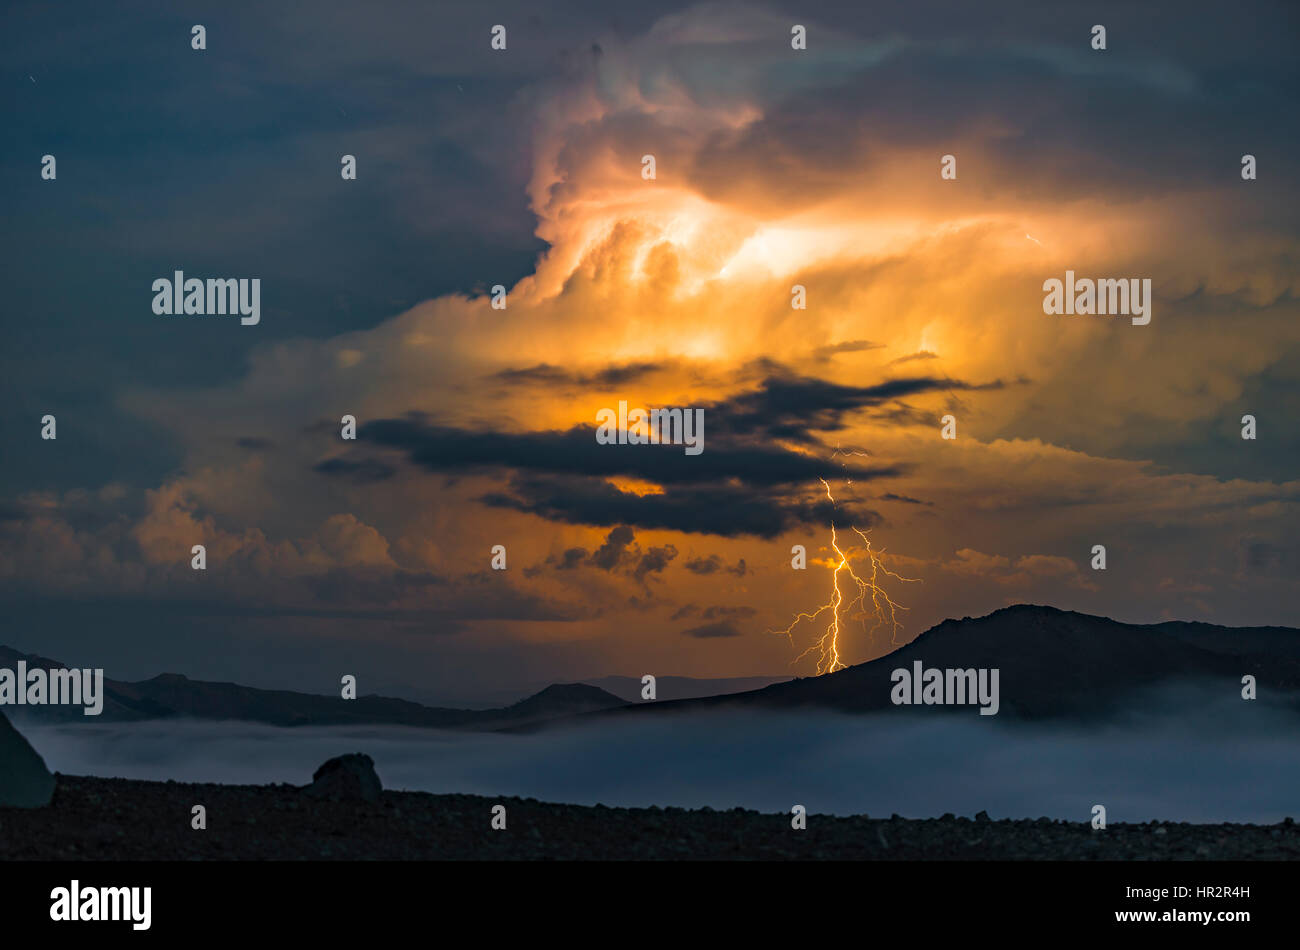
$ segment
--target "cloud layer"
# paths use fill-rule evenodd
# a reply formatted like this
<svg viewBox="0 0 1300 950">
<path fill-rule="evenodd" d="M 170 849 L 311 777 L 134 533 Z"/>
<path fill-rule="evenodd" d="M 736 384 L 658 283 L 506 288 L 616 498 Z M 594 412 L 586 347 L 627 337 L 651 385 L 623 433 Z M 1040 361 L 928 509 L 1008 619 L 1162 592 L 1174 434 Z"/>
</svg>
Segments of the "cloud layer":
<svg viewBox="0 0 1300 950">
<path fill-rule="evenodd" d="M 283 189 L 285 213 L 194 229 L 182 204 L 166 230 L 125 214 L 126 196 L 109 187 L 97 237 L 136 243 L 131 273 L 161 267 L 167 233 L 188 235 L 169 258 L 225 263 L 199 239 L 266 252 L 267 315 L 256 334 L 212 330 L 215 369 L 178 378 L 70 359 L 69 379 L 122 378 L 62 403 L 59 439 L 17 476 L 0 509 L 0 586 L 29 598 L 171 604 L 205 635 L 165 659 L 201 671 L 222 653 L 211 619 L 231 613 L 283 618 L 268 652 L 316 638 L 422 654 L 423 676 L 448 663 L 483 683 L 509 675 L 675 672 L 725 676 L 785 672 L 794 656 L 786 639 L 765 634 L 830 597 L 833 523 L 851 560 L 866 557 L 856 525 L 894 569 L 921 581 L 900 591 L 910 636 L 932 623 L 1025 599 L 1134 619 L 1300 624 L 1293 594 L 1297 547 L 1297 203 L 1292 61 L 1276 47 L 1291 15 L 1268 7 L 1249 33 L 1260 54 L 1244 57 L 1239 25 L 1217 24 L 1215 44 L 1186 22 L 1218 21 L 1210 6 L 1172 18 L 1106 7 L 1111 49 L 1092 52 L 1086 31 L 1034 6 L 996 30 L 960 3 L 940 15 L 808 8 L 808 51 L 790 50 L 788 17 L 746 4 L 702 4 L 605 25 L 594 9 L 568 11 L 551 27 L 520 15 L 507 57 L 458 50 L 441 64 L 404 31 L 327 6 L 281 50 L 287 24 L 275 21 L 245 48 L 248 73 L 220 72 L 235 102 L 243 83 L 320 103 L 337 71 L 355 71 L 383 99 L 435 87 L 441 126 L 400 108 L 384 115 L 354 86 L 337 103 L 368 116 L 345 147 L 361 156 L 363 198 L 340 211 L 336 171 L 291 187 L 274 175 L 257 129 L 227 127 L 252 186 Z M 1152 324 L 1043 314 L 1041 282 L 1067 271 L 1153 280 Z M 597 445 L 596 412 L 618 404 L 703 407 L 706 451 L 690 458 L 677 447 Z M 345 214 L 357 214 L 351 263 L 278 257 L 268 246 Z M 306 276 L 338 270 L 368 293 L 364 319 L 326 304 Z M 324 117 L 294 132 L 296 155 L 335 157 L 339 130 Z M 166 352 L 193 347 L 192 324 L 138 324 L 129 333 Z M 473 268 L 421 242 L 430 230 L 485 249 Z M 450 274 L 435 281 L 391 278 L 385 269 L 421 271 L 411 246 Z M 855 662 L 887 647 L 860 633 L 845 648 Z M 319 52 L 343 31 L 353 38 L 327 68 Z M 1259 181 L 1240 179 L 1240 155 L 1259 156 Z M 190 547 L 207 546 L 208 572 L 190 571 Z M 86 647 L 88 633 L 63 629 L 52 642 Z M 510 568 L 491 572 L 488 552 L 505 544 Z M 1107 572 L 1088 567 L 1094 544 L 1108 547 Z M 356 442 L 339 439 L 344 413 L 359 420 Z M 1258 417 L 1259 439 L 1238 438 L 1246 413 Z M 956 156 L 957 180 L 940 179 L 940 156 Z M 808 548 L 808 570 L 791 570 L 793 545 Z M 506 284 L 507 309 L 493 309 L 487 290 Z M 195 157 L 214 202 L 226 192 Z M 940 438 L 943 416 L 956 418 L 957 439 Z M 656 157 L 656 180 L 640 175 L 645 154 Z M 489 100 L 499 122 L 473 118 Z M 414 645 L 435 633 L 438 656 Z"/>
</svg>

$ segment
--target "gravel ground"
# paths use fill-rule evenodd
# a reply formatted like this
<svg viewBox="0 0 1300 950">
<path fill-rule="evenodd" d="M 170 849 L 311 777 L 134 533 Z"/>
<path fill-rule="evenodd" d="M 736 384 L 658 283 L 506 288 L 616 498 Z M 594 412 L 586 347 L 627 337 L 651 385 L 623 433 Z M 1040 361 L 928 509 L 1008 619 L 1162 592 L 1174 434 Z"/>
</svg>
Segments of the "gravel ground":
<svg viewBox="0 0 1300 950">
<path fill-rule="evenodd" d="M 0 809 L 0 860 L 138 860 L 393 859 L 404 860 L 597 859 L 1140 860 L 1300 859 L 1300 828 L 1290 819 L 1279 825 L 1112 824 L 1104 831 L 1093 831 L 1088 824 L 1046 820 L 926 819 L 809 816 L 806 831 L 791 830 L 790 816 L 745 810 L 630 809 L 552 804 L 526 799 L 384 791 L 378 803 L 316 800 L 290 785 L 258 786 L 198 785 L 59 775 L 54 803 L 40 810 Z M 507 831 L 490 830 L 491 808 L 497 803 L 507 806 Z M 191 829 L 191 808 L 198 803 L 207 807 L 207 830 Z"/>
</svg>

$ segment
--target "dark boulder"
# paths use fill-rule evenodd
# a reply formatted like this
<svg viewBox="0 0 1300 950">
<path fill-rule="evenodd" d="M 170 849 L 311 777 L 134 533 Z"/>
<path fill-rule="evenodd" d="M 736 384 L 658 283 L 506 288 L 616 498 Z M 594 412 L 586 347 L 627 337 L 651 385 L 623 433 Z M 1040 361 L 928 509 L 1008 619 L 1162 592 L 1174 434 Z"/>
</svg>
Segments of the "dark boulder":
<svg viewBox="0 0 1300 950">
<path fill-rule="evenodd" d="M 369 755 L 353 753 L 329 759 L 314 772 L 312 784 L 306 788 L 307 793 L 315 797 L 339 800 L 363 800 L 369 802 L 379 802 L 382 786 L 374 768 L 374 763 Z"/>
<path fill-rule="evenodd" d="M 9 722 L 4 713 L 0 711 L 0 807 L 36 808 L 48 805 L 52 799 L 55 781 L 41 757 L 30 744 Z"/>
</svg>

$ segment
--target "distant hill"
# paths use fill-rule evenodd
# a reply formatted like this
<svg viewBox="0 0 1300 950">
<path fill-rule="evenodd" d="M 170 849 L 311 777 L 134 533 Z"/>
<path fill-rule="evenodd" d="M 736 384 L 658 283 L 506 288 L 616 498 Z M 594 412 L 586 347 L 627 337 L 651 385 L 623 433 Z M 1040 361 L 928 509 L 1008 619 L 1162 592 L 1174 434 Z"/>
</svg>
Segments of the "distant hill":
<svg viewBox="0 0 1300 950">
<path fill-rule="evenodd" d="M 892 654 L 827 675 L 793 680 L 746 693 L 700 699 L 631 704 L 615 712 L 631 714 L 709 709 L 823 709 L 851 713 L 898 709 L 976 715 L 971 707 L 947 706 L 895 707 L 890 698 L 893 670 L 921 661 L 924 668 L 999 668 L 1000 718 L 1100 718 L 1127 707 L 1128 701 L 1150 687 L 1209 683 L 1229 696 L 1239 694 L 1243 674 L 1256 676 L 1260 698 L 1280 699 L 1300 712 L 1300 629 L 1279 627 L 1224 627 L 1210 624 L 1173 622 L 1141 626 L 1044 606 L 1017 604 L 984 617 L 943 621 Z"/>
<path fill-rule="evenodd" d="M 791 681 L 794 676 L 763 676 L 720 678 L 697 678 L 682 676 L 658 675 L 655 681 L 657 699 L 661 701 L 680 699 L 687 699 L 723 695 L 760 689 L 773 684 Z M 642 683 L 640 677 L 620 676 L 608 676 L 585 681 L 618 696 L 628 702 L 641 702 Z"/>
<path fill-rule="evenodd" d="M 187 717 L 212 720 L 245 720 L 280 726 L 380 724 L 443 728 L 489 729 L 510 725 L 519 725 L 620 706 L 624 700 L 596 687 L 583 684 L 553 685 L 513 705 L 496 709 L 476 710 L 430 707 L 400 699 L 369 695 L 350 700 L 332 696 L 244 687 L 237 684 L 192 680 L 181 674 L 166 673 L 138 683 L 104 679 L 104 708 L 100 717 L 85 717 L 80 706 L 5 706 L 5 712 L 16 722 L 95 722 Z M 18 660 L 46 669 L 66 668 L 62 662 L 25 654 L 0 645 L 0 667 L 14 668 Z"/>
</svg>

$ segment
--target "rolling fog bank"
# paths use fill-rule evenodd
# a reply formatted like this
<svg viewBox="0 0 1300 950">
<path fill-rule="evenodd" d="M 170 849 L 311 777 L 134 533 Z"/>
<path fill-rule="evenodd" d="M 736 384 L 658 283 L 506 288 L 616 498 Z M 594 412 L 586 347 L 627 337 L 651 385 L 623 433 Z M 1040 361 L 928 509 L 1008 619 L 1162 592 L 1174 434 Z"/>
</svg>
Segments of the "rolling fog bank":
<svg viewBox="0 0 1300 950">
<path fill-rule="evenodd" d="M 994 818 L 1046 817 L 1086 821 L 1094 804 L 1105 804 L 1109 821 L 1224 821 L 1270 823 L 1300 812 L 1300 750 L 1294 717 L 1264 704 L 1164 692 L 1142 704 L 1147 712 L 1102 726 L 1000 724 L 994 716 L 919 714 L 913 711 L 862 716 L 812 713 L 708 714 L 610 717 L 530 734 L 477 733 L 390 727 L 279 728 L 240 722 L 161 721 L 41 726 L 18 724 L 52 769 L 67 774 L 231 784 L 308 783 L 316 766 L 329 757 L 356 750 L 371 755 L 386 788 L 535 798 L 545 801 L 616 806 L 741 807 L 781 813 L 797 802 L 813 813 L 925 817 L 986 811 Z"/>
</svg>

